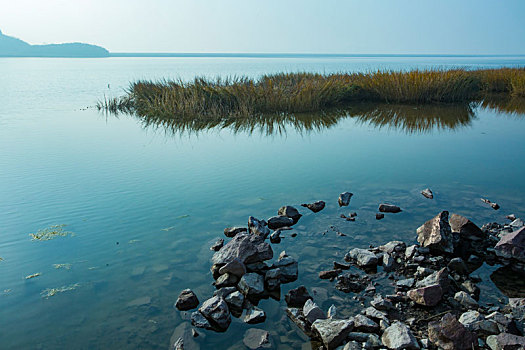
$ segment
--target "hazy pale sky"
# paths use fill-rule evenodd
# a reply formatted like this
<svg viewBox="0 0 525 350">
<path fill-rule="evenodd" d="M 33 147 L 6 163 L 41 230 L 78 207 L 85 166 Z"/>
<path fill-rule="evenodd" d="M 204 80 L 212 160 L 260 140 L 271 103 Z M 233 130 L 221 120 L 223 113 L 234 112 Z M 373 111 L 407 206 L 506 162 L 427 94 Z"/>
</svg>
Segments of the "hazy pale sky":
<svg viewBox="0 0 525 350">
<path fill-rule="evenodd" d="M 354 53 L 493 54 L 525 54 L 525 0 L 317 0 L 146 0 L 0 0 L 0 28 L 5 34 L 17 37 L 33 44 L 71 42 L 77 41 L 101 45 L 113 52 L 232 52 L 271 53 Z"/>
</svg>

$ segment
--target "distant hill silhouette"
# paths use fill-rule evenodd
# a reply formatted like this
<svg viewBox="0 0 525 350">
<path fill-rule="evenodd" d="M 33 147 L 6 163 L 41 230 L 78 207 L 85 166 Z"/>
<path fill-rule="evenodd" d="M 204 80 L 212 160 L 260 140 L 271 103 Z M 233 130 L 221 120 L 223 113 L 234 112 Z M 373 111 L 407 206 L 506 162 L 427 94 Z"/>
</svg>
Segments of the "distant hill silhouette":
<svg viewBox="0 0 525 350">
<path fill-rule="evenodd" d="M 0 30 L 0 57 L 110 57 L 109 51 L 104 48 L 99 46 L 81 43 L 49 44 L 51 45 L 32 45 L 19 39 L 5 35 Z"/>
</svg>

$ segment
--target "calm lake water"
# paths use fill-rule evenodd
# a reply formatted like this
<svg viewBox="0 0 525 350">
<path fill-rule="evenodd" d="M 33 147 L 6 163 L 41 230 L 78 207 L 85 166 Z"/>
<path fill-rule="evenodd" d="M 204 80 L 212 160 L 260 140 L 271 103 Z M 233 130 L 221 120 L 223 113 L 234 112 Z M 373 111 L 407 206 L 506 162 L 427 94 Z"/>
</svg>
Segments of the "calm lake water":
<svg viewBox="0 0 525 350">
<path fill-rule="evenodd" d="M 162 349 L 168 347 L 171 334 L 188 316 L 172 308 L 179 291 L 191 287 L 202 302 L 213 294 L 209 247 L 228 225 L 245 225 L 249 215 L 264 219 L 276 214 L 278 207 L 324 199 L 328 206 L 317 215 L 301 209 L 303 216 L 294 231 L 299 235 L 272 246 L 276 257 L 283 249 L 299 260 L 299 280 L 283 286 L 281 294 L 302 284 L 317 291 L 315 299 L 325 310 L 334 303 L 343 316 L 355 313 L 360 304 L 334 288 L 334 283 L 317 279 L 317 272 L 330 266 L 352 247 L 363 247 L 396 239 L 415 241 L 415 228 L 444 209 L 467 216 L 480 225 L 490 221 L 504 222 L 505 214 L 525 217 L 525 137 L 525 106 L 512 100 L 468 107 L 362 106 L 324 116 L 298 116 L 282 122 L 262 121 L 209 129 L 205 126 L 160 125 L 124 115 L 117 117 L 101 114 L 92 106 L 105 96 L 120 96 L 131 80 L 207 76 L 260 75 L 264 73 L 306 71 L 324 72 L 363 71 L 382 69 L 524 66 L 525 57 L 424 57 L 318 58 L 149 58 L 75 59 L 0 59 L 0 258 L 0 349 Z M 267 321 L 255 327 L 269 330 L 279 349 L 299 348 L 308 341 L 294 330 L 284 313 L 285 301 L 263 300 L 260 304 L 267 314 Z M 235 318 L 226 335 L 203 331 L 196 340 L 202 348 L 241 348 L 243 334 L 250 326 Z M 489 276 L 498 268 L 485 266 L 476 272 L 483 278 L 484 303 L 508 296 L 510 292 L 496 288 Z M 46 241 L 32 241 L 29 234 L 56 224 L 75 234 Z M 375 213 L 380 202 L 398 203 L 404 211 L 376 222 Z M 355 193 L 349 208 L 339 209 L 336 197 L 345 190 Z M 482 196 L 501 204 L 498 212 L 479 201 Z M 355 210 L 358 214 L 356 222 L 346 222 L 338 216 Z M 428 201 L 418 192 L 429 186 L 436 198 Z M 337 236 L 335 230 L 345 233 L 345 237 Z M 24 278 L 38 272 L 40 277 Z"/>
</svg>

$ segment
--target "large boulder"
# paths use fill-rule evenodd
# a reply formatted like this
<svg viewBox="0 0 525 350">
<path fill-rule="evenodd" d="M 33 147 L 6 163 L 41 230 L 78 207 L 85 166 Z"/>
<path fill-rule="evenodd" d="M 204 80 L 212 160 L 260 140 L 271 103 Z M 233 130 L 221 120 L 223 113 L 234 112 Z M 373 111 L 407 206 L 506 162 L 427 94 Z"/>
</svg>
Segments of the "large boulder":
<svg viewBox="0 0 525 350">
<path fill-rule="evenodd" d="M 302 215 L 299 213 L 297 209 L 291 206 L 282 206 L 278 211 L 278 215 L 281 216 L 285 216 L 289 218 L 293 219 L 295 225 Z"/>
<path fill-rule="evenodd" d="M 248 220 L 248 227 L 249 233 L 255 235 L 264 239 L 270 234 L 270 231 L 265 220 L 260 220 L 252 216 L 250 216 Z"/>
<path fill-rule="evenodd" d="M 199 311 L 209 322 L 216 330 L 221 331 L 226 331 L 229 326 L 231 322 L 231 318 L 229 309 L 227 304 L 224 299 L 215 296 L 205 301 L 199 309 Z"/>
<path fill-rule="evenodd" d="M 355 248 L 349 251 L 349 257 L 354 260 L 357 264 L 358 266 L 363 267 L 373 267 L 377 265 L 378 261 L 378 259 L 375 254 L 365 249 Z"/>
<path fill-rule="evenodd" d="M 338 199 L 338 203 L 340 207 L 344 206 L 348 206 L 353 195 L 353 193 L 349 192 L 345 192 L 341 193 Z"/>
<path fill-rule="evenodd" d="M 440 302 L 443 295 L 443 290 L 439 284 L 429 286 L 415 289 L 413 289 L 407 292 L 408 297 L 418 304 L 426 306 L 435 306 Z"/>
<path fill-rule="evenodd" d="M 449 218 L 449 222 L 452 232 L 459 235 L 460 239 L 479 240 L 484 239 L 485 236 L 481 229 L 471 221 L 465 217 L 457 214 L 451 214 Z"/>
<path fill-rule="evenodd" d="M 245 264 L 255 263 L 274 258 L 273 257 L 273 251 L 270 245 L 257 235 L 239 233 L 218 251 L 213 255 L 212 260 L 213 264 L 219 265 L 223 265 L 237 258 Z"/>
<path fill-rule="evenodd" d="M 243 342 L 247 348 L 253 350 L 272 349 L 273 347 L 272 341 L 269 332 L 264 330 L 255 328 L 251 328 L 246 331 L 243 340 Z"/>
<path fill-rule="evenodd" d="M 477 336 L 464 327 L 451 313 L 447 313 L 440 320 L 428 323 L 428 332 L 429 340 L 437 346 L 445 350 L 469 350 L 477 347 Z"/>
<path fill-rule="evenodd" d="M 353 321 L 349 320 L 323 319 L 318 319 L 312 324 L 312 328 L 315 333 L 319 336 L 324 345 L 328 350 L 332 350 L 338 347 L 353 329 Z"/>
<path fill-rule="evenodd" d="M 383 345 L 390 349 L 400 350 L 404 349 L 411 350 L 416 350 L 420 349 L 419 345 L 416 339 L 408 327 L 404 324 L 398 321 L 396 321 L 385 330 L 381 338 Z"/>
<path fill-rule="evenodd" d="M 525 227 L 523 227 L 518 230 L 507 234 L 502 237 L 495 247 L 495 251 L 497 255 L 501 257 L 511 259 L 509 258 L 515 259 L 521 262 L 525 262 Z"/>
<path fill-rule="evenodd" d="M 451 228 L 448 222 L 448 211 L 443 211 L 417 229 L 417 240 L 423 247 L 427 247 L 436 251 L 440 252 L 453 253 L 454 249 L 454 241 Z"/>
<path fill-rule="evenodd" d="M 184 289 L 179 295 L 177 300 L 176 301 L 175 306 L 178 310 L 185 311 L 193 309 L 197 307 L 199 303 L 199 301 L 197 297 L 194 292 L 189 289 Z"/>
</svg>

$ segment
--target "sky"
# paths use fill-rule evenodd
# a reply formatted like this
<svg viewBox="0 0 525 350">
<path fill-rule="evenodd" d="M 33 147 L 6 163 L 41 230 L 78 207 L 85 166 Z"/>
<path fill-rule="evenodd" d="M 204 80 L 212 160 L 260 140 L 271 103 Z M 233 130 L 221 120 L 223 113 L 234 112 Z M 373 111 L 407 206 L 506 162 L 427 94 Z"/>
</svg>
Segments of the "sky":
<svg viewBox="0 0 525 350">
<path fill-rule="evenodd" d="M 288 53 L 402 54 L 525 54 L 525 0 L 317 0 L 146 0 L 0 0 L 0 29 L 4 34 L 14 36 L 33 44 L 73 42 L 82 42 L 100 45 L 112 52 L 149 52 Z"/>
</svg>

